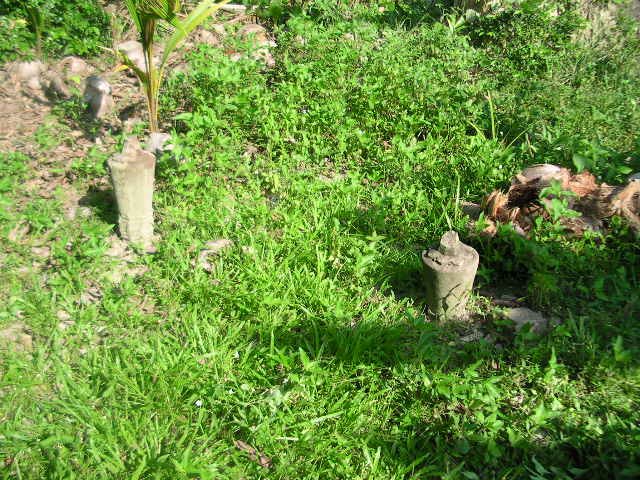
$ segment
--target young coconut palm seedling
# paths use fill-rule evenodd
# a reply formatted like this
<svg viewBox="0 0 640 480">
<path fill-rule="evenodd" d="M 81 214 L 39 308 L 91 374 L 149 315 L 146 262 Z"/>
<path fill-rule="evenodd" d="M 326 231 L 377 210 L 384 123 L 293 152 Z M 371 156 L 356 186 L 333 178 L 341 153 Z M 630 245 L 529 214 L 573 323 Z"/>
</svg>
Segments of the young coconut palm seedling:
<svg viewBox="0 0 640 480">
<path fill-rule="evenodd" d="M 229 0 L 223 0 L 216 3 L 211 0 L 203 0 L 184 18 L 179 18 L 180 0 L 124 0 L 138 33 L 144 57 L 144 65 L 135 62 L 120 50 L 118 53 L 124 64 L 132 70 L 138 78 L 146 96 L 151 134 L 149 145 L 160 144 L 162 136 L 159 129 L 158 110 L 160 89 L 169 57 L 189 34 Z M 136 138 L 129 138 L 126 143 L 123 152 L 109 161 L 119 213 L 119 225 L 121 236 L 125 239 L 143 246 L 150 246 L 153 235 L 153 213 L 152 204 L 155 164 L 155 155 L 141 148 Z M 159 27 L 169 32 L 163 43 L 162 54 L 157 62 L 154 57 Z M 160 150 L 162 145 L 157 145 L 152 151 Z"/>
<path fill-rule="evenodd" d="M 188 35 L 229 0 L 223 0 L 216 3 L 211 0 L 205 0 L 201 2 L 183 19 L 179 18 L 178 13 L 181 7 L 180 0 L 124 0 L 138 33 L 143 51 L 145 64 L 143 69 L 129 58 L 126 54 L 118 52 L 123 61 L 137 76 L 143 88 L 147 99 L 150 128 L 151 133 L 159 132 L 158 113 L 158 106 L 160 89 L 169 57 Z M 158 30 L 159 26 L 173 30 L 172 34 L 168 36 L 164 42 L 161 56 L 156 65 L 154 58 Z"/>
</svg>

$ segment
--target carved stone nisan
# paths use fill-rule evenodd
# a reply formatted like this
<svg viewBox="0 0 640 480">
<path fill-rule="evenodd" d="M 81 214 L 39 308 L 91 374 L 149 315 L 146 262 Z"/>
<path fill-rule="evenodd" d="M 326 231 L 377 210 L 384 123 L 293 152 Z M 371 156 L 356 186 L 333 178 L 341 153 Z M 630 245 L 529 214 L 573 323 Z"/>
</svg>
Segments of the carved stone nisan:
<svg viewBox="0 0 640 480">
<path fill-rule="evenodd" d="M 442 236 L 439 246 L 423 252 L 422 257 L 425 268 L 425 275 L 427 299 L 429 313 L 439 319 L 456 319 L 463 318 L 479 262 L 479 256 L 476 250 L 460 241 L 456 232 L 450 231 Z"/>
</svg>

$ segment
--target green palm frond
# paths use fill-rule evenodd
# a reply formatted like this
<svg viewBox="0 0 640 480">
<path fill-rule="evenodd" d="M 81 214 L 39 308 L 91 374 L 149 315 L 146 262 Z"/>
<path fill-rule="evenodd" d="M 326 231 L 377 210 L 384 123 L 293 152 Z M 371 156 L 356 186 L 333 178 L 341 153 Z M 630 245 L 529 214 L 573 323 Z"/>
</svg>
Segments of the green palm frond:
<svg viewBox="0 0 640 480">
<path fill-rule="evenodd" d="M 167 40 L 161 62 L 161 69 L 165 65 L 170 55 L 181 42 L 196 28 L 204 22 L 207 18 L 231 0 L 223 0 L 217 3 L 213 3 L 212 0 L 202 0 L 191 12 L 184 20 L 182 20 L 171 37 Z"/>
<path fill-rule="evenodd" d="M 134 23 L 138 32 L 142 32 L 144 28 L 142 21 L 141 14 L 137 7 L 137 0 L 125 0 L 125 4 Z"/>
<path fill-rule="evenodd" d="M 140 16 L 150 17 L 156 20 L 163 20 L 171 23 L 176 16 L 181 7 L 181 4 L 180 0 L 126 0 L 127 6 L 130 12 L 133 8 Z"/>
<path fill-rule="evenodd" d="M 125 56 L 121 54 L 124 63 L 133 70 L 144 88 L 148 103 L 151 131 L 158 131 L 158 99 L 165 67 L 170 55 L 189 34 L 229 0 L 223 0 L 216 4 L 213 0 L 202 0 L 182 21 L 178 16 L 181 6 L 181 0 L 125 0 L 125 3 L 140 37 L 145 57 L 145 72 L 137 67 Z M 160 27 L 170 34 L 164 46 L 162 58 L 156 67 L 153 56 L 156 34 Z"/>
</svg>

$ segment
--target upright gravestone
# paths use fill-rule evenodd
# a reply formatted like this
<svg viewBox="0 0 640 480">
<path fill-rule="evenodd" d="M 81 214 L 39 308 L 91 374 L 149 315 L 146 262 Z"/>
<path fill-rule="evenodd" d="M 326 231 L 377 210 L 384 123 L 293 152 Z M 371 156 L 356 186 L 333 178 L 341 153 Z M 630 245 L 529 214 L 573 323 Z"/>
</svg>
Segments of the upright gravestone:
<svg viewBox="0 0 640 480">
<path fill-rule="evenodd" d="M 109 165 L 119 213 L 119 227 L 122 238 L 133 243 L 146 247 L 151 246 L 153 238 L 153 208 L 152 204 L 156 158 L 154 154 L 142 149 L 136 137 L 129 137 L 126 142 L 122 153 L 109 160 Z"/>
<path fill-rule="evenodd" d="M 91 115 L 96 119 L 101 119 L 108 115 L 113 107 L 113 101 L 111 93 L 111 86 L 107 81 L 98 76 L 89 76 L 86 81 L 83 99 L 88 104 Z"/>
<path fill-rule="evenodd" d="M 460 241 L 458 235 L 455 231 L 449 231 L 444 234 L 437 249 L 433 248 L 423 252 L 422 258 L 425 269 L 426 290 L 429 313 L 440 320 L 456 320 L 464 317 L 467 305 L 479 263 L 479 255 L 476 250 Z"/>
</svg>

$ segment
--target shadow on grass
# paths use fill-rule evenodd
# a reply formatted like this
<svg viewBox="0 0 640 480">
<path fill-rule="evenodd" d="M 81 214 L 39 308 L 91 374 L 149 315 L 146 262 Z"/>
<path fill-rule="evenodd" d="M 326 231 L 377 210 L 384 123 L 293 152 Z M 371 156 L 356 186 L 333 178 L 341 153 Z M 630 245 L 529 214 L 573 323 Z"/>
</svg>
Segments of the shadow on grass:
<svg viewBox="0 0 640 480">
<path fill-rule="evenodd" d="M 79 203 L 82 206 L 90 207 L 97 217 L 102 221 L 110 225 L 113 225 L 115 230 L 118 220 L 118 213 L 114 193 L 111 188 L 100 188 L 95 186 L 91 186 L 83 197 L 80 198 Z"/>
<path fill-rule="evenodd" d="M 494 238 L 469 237 L 461 239 L 477 249 L 480 254 L 483 290 L 505 291 L 509 289 L 525 295 L 520 305 L 542 312 L 547 318 L 557 318 L 568 332 L 567 339 L 557 341 L 557 354 L 576 376 L 601 354 L 611 355 L 612 345 L 620 335 L 624 340 L 624 348 L 637 352 L 640 348 L 640 325 L 636 320 L 640 312 L 640 248 L 632 231 L 623 224 L 611 227 L 611 233 L 601 237 L 576 239 L 574 245 L 552 236 L 538 240 L 523 238 L 508 228 L 500 229 Z M 496 343 L 508 348 L 513 344 L 515 336 L 510 328 L 500 325 L 496 308 L 486 308 L 474 316 L 472 324 L 440 325 L 426 321 L 425 290 L 420 252 L 429 246 L 408 245 L 402 239 L 404 233 L 384 230 L 384 211 L 370 210 L 346 213 L 340 220 L 349 225 L 349 232 L 364 236 L 375 230 L 399 250 L 391 262 L 378 266 L 367 275 L 383 280 L 374 287 L 371 304 L 377 304 L 380 297 L 391 297 L 413 307 L 400 309 L 406 316 L 386 325 L 380 325 L 380 316 L 372 315 L 366 305 L 362 313 L 350 318 L 331 318 L 331 310 L 311 319 L 302 326 L 276 333 L 277 340 L 294 350 L 301 346 L 312 352 L 333 356 L 343 362 L 392 366 L 399 363 L 435 363 L 454 368 L 496 355 Z M 479 329 L 484 336 L 491 334 L 493 344 L 484 340 L 467 342 L 461 340 Z M 633 354 L 630 365 L 640 365 L 640 356 Z M 544 343 L 546 339 L 536 339 L 533 343 Z"/>
<path fill-rule="evenodd" d="M 599 432 L 590 431 L 578 421 L 570 424 L 561 417 L 554 419 L 527 440 L 514 430 L 512 437 L 508 443 L 484 429 L 479 429 L 474 433 L 459 434 L 451 429 L 449 414 L 442 417 L 416 421 L 401 437 L 390 435 L 381 435 L 370 440 L 369 448 L 389 449 L 389 444 L 402 445 L 404 455 L 411 461 L 413 475 L 429 473 L 437 462 L 425 457 L 425 453 L 442 451 L 444 438 L 446 440 L 448 461 L 461 467 L 456 478 L 559 478 L 634 479 L 640 476 L 640 451 L 634 445 L 635 427 L 623 422 L 602 428 Z M 474 422 L 473 413 L 466 405 L 458 404 L 451 407 L 469 423 Z M 483 463 L 476 462 L 468 463 L 469 458 L 486 459 Z M 437 469 L 432 473 L 439 473 Z"/>
<path fill-rule="evenodd" d="M 390 379 L 406 370 L 419 374 L 422 368 L 434 373 L 430 385 L 418 386 L 395 405 L 399 415 L 384 432 L 371 432 L 362 440 L 371 450 L 398 457 L 411 469 L 407 478 L 442 478 L 442 459 L 431 458 L 446 451 L 447 464 L 460 465 L 459 478 L 541 478 L 637 478 L 640 471 L 640 452 L 637 448 L 638 427 L 629 421 L 624 392 L 607 392 L 601 375 L 632 378 L 640 365 L 640 326 L 637 321 L 640 310 L 638 291 L 638 247 L 622 232 L 605 244 L 583 242 L 578 254 L 555 241 L 545 242 L 522 239 L 504 230 L 496 238 L 473 242 L 489 268 L 498 269 L 500 261 L 512 263 L 509 269 L 497 271 L 495 277 L 528 278 L 535 290 L 540 274 L 560 277 L 549 298 L 559 310 L 552 308 L 546 312 L 565 312 L 562 327 L 565 333 L 540 337 L 497 330 L 500 345 L 484 340 L 461 341 L 466 327 L 434 324 L 409 309 L 400 309 L 397 317 L 384 320 L 365 305 L 360 314 L 347 318 L 332 315 L 330 310 L 311 315 L 302 324 L 274 331 L 270 340 L 279 349 L 292 352 L 302 349 L 313 359 L 329 359 L 352 367 L 371 366 Z M 470 403 L 495 388 L 491 377 L 502 378 L 515 370 L 501 369 L 499 364 L 528 365 L 531 371 L 546 372 L 552 355 L 556 355 L 568 379 L 595 376 L 594 392 L 572 392 L 568 395 L 588 404 L 579 408 L 588 418 L 572 414 L 569 404 L 553 412 L 548 404 L 554 397 L 540 391 L 539 386 L 520 380 L 526 400 L 535 404 L 547 402 L 545 413 L 539 415 L 534 408 L 523 408 L 522 399 L 499 398 L 496 419 L 488 421 L 483 409 Z M 403 265 L 386 265 L 390 289 L 378 294 L 399 297 L 398 289 L 421 289 L 421 264 L 418 258 Z M 495 376 L 492 372 L 467 376 L 465 370 L 479 363 L 485 365 L 496 364 Z M 624 336 L 624 348 L 630 356 L 621 364 L 613 346 L 617 336 Z M 419 308 L 423 297 L 419 292 L 406 294 L 409 303 Z M 530 424 L 530 431 L 520 432 L 505 423 L 512 417 L 519 428 Z M 491 315 L 477 326 L 484 330 L 493 327 Z M 604 291 L 597 292 L 598 277 L 609 281 Z M 594 426 L 599 411 L 608 419 Z M 438 387 L 440 380 L 450 382 L 450 390 Z M 630 267 L 627 274 L 620 274 L 620 265 Z M 580 388 L 567 379 L 566 388 Z M 563 394 L 558 391 L 558 399 L 564 402 Z"/>
</svg>

